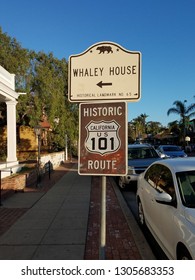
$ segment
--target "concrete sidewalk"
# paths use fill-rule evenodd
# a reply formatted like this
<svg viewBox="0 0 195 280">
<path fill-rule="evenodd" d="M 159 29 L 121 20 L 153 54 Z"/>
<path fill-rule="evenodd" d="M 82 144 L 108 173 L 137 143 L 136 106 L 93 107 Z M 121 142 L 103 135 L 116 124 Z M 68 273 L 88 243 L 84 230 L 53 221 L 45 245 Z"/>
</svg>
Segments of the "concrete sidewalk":
<svg viewBox="0 0 195 280">
<path fill-rule="evenodd" d="M 3 207 L 0 208 L 0 213 L 2 217 L 0 224 L 0 229 L 4 226 L 0 232 L 0 259 L 3 260 L 34 260 L 57 260 L 61 259 L 66 260 L 99 260 L 100 220 L 101 176 L 82 176 L 78 175 L 77 164 L 72 163 L 68 169 L 64 166 L 54 172 L 50 181 L 46 176 L 42 180 L 42 187 L 29 192 L 17 193 L 3 201 Z M 106 259 L 130 260 L 143 259 L 155 259 L 146 241 L 131 212 L 127 206 L 120 191 L 111 177 L 107 179 L 107 221 L 106 225 L 107 229 L 106 240 Z M 11 220 L 15 214 L 18 217 L 6 227 L 6 221 Z M 3 215 L 6 211 L 7 215 Z"/>
<path fill-rule="evenodd" d="M 19 193 L 4 201 L 4 207 L 9 208 L 30 208 L 24 215 L 13 224 L 13 226 L 0 237 L 0 259 L 26 260 L 35 259 L 43 259 L 47 260 L 51 259 L 67 259 L 71 260 L 84 258 L 85 247 L 89 209 L 90 199 L 91 177 L 83 176 L 79 176 L 76 169 L 72 169 L 66 174 L 46 193 Z"/>
</svg>

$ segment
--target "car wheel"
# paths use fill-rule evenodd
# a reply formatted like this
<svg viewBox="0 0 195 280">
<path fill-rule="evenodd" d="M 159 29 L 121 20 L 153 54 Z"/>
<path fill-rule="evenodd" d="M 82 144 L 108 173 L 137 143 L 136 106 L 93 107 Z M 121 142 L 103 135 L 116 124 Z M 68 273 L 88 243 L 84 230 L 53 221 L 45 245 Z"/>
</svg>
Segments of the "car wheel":
<svg viewBox="0 0 195 280">
<path fill-rule="evenodd" d="M 182 248 L 181 248 L 178 254 L 178 260 L 192 260 L 192 258 L 190 254 L 186 248 L 184 247 Z"/>
<path fill-rule="evenodd" d="M 119 185 L 120 189 L 125 190 L 126 189 L 126 185 L 124 181 L 123 177 L 120 176 L 118 179 L 118 187 Z"/>
<path fill-rule="evenodd" d="M 142 204 L 139 198 L 138 203 L 138 219 L 139 223 L 141 226 L 142 227 L 146 226 L 145 225 L 145 220 L 143 208 Z"/>
</svg>

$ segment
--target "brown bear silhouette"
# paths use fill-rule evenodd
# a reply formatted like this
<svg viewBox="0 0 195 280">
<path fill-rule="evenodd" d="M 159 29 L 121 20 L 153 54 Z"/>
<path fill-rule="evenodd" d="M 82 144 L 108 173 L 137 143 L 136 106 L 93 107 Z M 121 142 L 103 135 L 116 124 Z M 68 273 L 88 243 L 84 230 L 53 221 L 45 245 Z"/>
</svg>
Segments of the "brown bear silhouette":
<svg viewBox="0 0 195 280">
<path fill-rule="evenodd" d="M 104 54 L 106 50 L 108 54 L 109 53 L 113 53 L 112 48 L 109 46 L 101 46 L 97 47 L 97 50 L 99 50 L 99 54 L 103 53 Z"/>
</svg>

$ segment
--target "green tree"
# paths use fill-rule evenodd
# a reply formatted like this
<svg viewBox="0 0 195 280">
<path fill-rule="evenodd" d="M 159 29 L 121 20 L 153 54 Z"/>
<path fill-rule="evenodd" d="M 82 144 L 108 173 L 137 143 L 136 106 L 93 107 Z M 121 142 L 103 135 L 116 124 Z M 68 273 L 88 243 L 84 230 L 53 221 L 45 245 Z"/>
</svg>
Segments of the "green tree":
<svg viewBox="0 0 195 280">
<path fill-rule="evenodd" d="M 15 85 L 16 91 L 21 92 L 27 92 L 28 88 L 28 84 L 30 64 L 30 55 L 28 50 L 21 47 L 20 43 L 14 38 L 12 38 L 5 33 L 3 33 L 1 27 L 0 28 L 0 65 L 6 69 L 8 71 L 15 74 Z M 1 124 L 4 125 L 6 124 L 6 107 L 5 103 L 0 103 L 0 108 L 1 114 L 3 117 L 1 120 Z"/>
<path fill-rule="evenodd" d="M 65 142 L 65 134 L 67 134 L 70 143 L 74 147 L 78 137 L 78 106 L 69 102 L 67 98 L 68 86 L 68 66 L 65 59 L 59 60 L 50 53 L 48 55 L 43 52 L 38 53 L 22 48 L 15 38 L 12 38 L 5 33 L 3 33 L 0 27 L 0 65 L 10 72 L 16 74 L 16 91 L 21 92 L 26 92 L 26 94 L 19 96 L 17 107 L 17 125 L 25 125 L 33 127 L 39 123 L 45 115 L 52 128 L 52 141 L 56 147 L 61 149 L 64 148 Z M 6 108 L 5 103 L 0 103 L 0 107 L 1 115 L 4 115 L 4 125 L 6 122 Z"/>
<path fill-rule="evenodd" d="M 20 43 L 14 38 L 12 38 L 5 33 L 3 33 L 1 27 L 0 28 L 0 65 L 6 69 L 8 71 L 15 74 L 15 76 L 16 90 L 20 92 L 25 91 L 26 89 L 28 77 L 28 71 L 30 66 L 29 51 L 26 49 L 21 47 Z"/>
<path fill-rule="evenodd" d="M 128 143 L 133 143 L 134 142 L 136 138 L 136 134 L 134 122 L 133 121 L 129 121 L 131 122 L 128 122 Z"/>
<path fill-rule="evenodd" d="M 181 130 L 179 122 L 177 120 L 175 121 L 168 123 L 168 127 L 169 131 L 178 135 L 179 135 Z"/>
<path fill-rule="evenodd" d="M 176 101 L 172 104 L 176 106 L 171 108 L 167 111 L 167 114 L 168 116 L 173 113 L 179 115 L 180 117 L 181 135 L 181 136 L 183 143 L 185 143 L 186 129 L 187 128 L 186 126 L 189 121 L 191 117 L 195 116 L 195 103 L 192 104 L 188 106 L 186 106 L 187 100 L 184 100 L 184 102 L 178 100 Z"/>
<path fill-rule="evenodd" d="M 40 51 L 34 58 L 33 66 L 32 92 L 34 99 L 33 107 L 34 107 L 37 113 L 31 120 L 31 125 L 35 125 L 37 121 L 41 119 L 44 114 L 47 118 L 52 127 L 52 131 L 53 135 L 52 140 L 55 146 L 60 149 L 64 147 L 65 143 L 65 134 L 67 134 L 69 139 L 70 143 L 74 144 L 78 135 L 78 106 L 73 105 L 67 100 L 68 82 L 68 67 L 67 63 L 65 59 L 59 60 L 54 57 L 52 53 L 48 55 Z"/>
<path fill-rule="evenodd" d="M 162 126 L 160 122 L 150 121 L 148 122 L 147 123 L 147 133 L 150 134 L 154 136 L 155 135 L 161 131 L 162 131 Z"/>
<path fill-rule="evenodd" d="M 139 115 L 138 117 L 132 120 L 132 122 L 134 125 L 135 130 L 135 134 L 136 138 L 142 138 L 147 131 L 147 127 L 146 118 L 149 116 L 144 113 L 144 114 Z"/>
</svg>

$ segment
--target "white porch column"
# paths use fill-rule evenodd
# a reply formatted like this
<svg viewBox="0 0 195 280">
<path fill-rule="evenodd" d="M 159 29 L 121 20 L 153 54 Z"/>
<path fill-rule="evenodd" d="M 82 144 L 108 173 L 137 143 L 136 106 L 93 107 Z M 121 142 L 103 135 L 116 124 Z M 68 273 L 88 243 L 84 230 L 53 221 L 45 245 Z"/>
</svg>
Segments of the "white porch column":
<svg viewBox="0 0 195 280">
<path fill-rule="evenodd" d="M 15 100 L 13 101 L 8 101 L 6 102 L 7 108 L 7 162 L 13 162 L 17 161 L 16 150 L 16 107 L 17 101 Z"/>
</svg>

